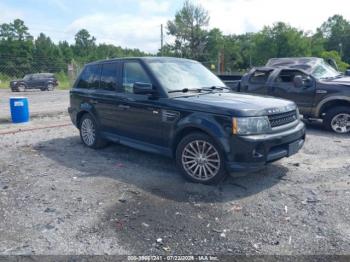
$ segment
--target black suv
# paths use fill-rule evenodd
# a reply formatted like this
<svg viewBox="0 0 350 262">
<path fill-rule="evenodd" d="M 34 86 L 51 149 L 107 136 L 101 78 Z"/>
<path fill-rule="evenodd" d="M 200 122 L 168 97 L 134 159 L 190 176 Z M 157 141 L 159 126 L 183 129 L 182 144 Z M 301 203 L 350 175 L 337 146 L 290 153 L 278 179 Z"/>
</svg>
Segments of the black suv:
<svg viewBox="0 0 350 262">
<path fill-rule="evenodd" d="M 40 73 L 36 74 L 31 74 L 25 75 L 24 79 L 14 80 L 10 82 L 10 87 L 13 92 L 22 92 L 26 90 L 27 89 L 39 89 L 43 91 L 53 91 L 56 86 L 58 86 L 58 82 L 54 74 L 48 73 Z"/>
<path fill-rule="evenodd" d="M 70 106 L 68 110 L 72 121 L 79 130 L 82 141 L 87 147 L 98 148 L 105 146 L 107 141 L 117 142 L 134 148 L 175 158 L 179 168 L 188 180 L 209 184 L 218 182 L 229 172 L 243 172 L 259 170 L 268 163 L 296 154 L 305 142 L 305 128 L 299 117 L 298 110 L 294 102 L 285 100 L 233 93 L 213 74 L 198 62 L 184 59 L 147 57 L 145 58 L 132 58 L 101 61 L 86 65 L 70 92 Z"/>
</svg>

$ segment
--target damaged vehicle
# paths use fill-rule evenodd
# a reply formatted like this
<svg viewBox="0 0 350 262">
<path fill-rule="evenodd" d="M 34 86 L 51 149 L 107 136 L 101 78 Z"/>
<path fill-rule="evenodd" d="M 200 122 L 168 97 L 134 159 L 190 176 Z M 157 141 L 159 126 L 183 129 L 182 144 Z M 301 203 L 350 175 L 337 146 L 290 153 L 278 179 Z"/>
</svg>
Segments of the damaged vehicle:
<svg viewBox="0 0 350 262">
<path fill-rule="evenodd" d="M 248 93 L 252 93 L 271 96 L 288 99 L 294 101 L 298 106 L 302 115 L 306 119 L 322 119 L 325 128 L 334 132 L 343 134 L 350 133 L 350 76 L 339 72 L 321 58 L 305 57 L 307 58 L 274 58 L 269 60 L 266 66 L 253 68 L 246 74 L 243 77 L 239 84 L 238 91 Z"/>
<path fill-rule="evenodd" d="M 91 63 L 86 65 L 70 92 L 70 106 L 68 110 L 72 121 L 79 130 L 83 144 L 91 148 L 100 148 L 106 146 L 108 141 L 116 142 L 138 149 L 174 158 L 182 174 L 191 181 L 208 184 L 220 182 L 228 173 L 255 171 L 261 169 L 267 164 L 295 154 L 302 148 L 305 140 L 305 127 L 299 116 L 298 108 L 294 102 L 275 98 L 266 98 L 254 95 L 233 93 L 218 78 L 202 65 L 196 61 L 174 58 L 146 57 L 108 60 Z"/>
</svg>

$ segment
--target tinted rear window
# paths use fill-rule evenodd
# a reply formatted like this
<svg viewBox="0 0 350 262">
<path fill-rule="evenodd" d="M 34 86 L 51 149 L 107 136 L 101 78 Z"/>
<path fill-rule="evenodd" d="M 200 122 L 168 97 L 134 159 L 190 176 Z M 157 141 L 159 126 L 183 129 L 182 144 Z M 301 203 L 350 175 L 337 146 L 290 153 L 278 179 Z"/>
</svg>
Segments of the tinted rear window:
<svg viewBox="0 0 350 262">
<path fill-rule="evenodd" d="M 116 63 L 110 63 L 108 64 L 103 64 L 102 66 L 101 77 L 100 88 L 106 90 L 115 91 L 117 88 L 117 68 L 118 64 Z"/>
<path fill-rule="evenodd" d="M 77 85 L 77 88 L 99 88 L 100 80 L 101 66 L 99 65 L 89 65 L 88 67 L 87 65 L 81 75 Z"/>
</svg>

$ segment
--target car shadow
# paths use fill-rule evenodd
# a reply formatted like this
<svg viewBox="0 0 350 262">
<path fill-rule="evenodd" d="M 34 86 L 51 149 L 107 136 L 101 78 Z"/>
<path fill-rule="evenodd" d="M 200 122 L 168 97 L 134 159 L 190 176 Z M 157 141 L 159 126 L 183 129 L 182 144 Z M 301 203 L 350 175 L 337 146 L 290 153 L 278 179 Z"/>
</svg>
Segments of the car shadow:
<svg viewBox="0 0 350 262">
<path fill-rule="evenodd" d="M 173 160 L 168 158 L 136 150 L 117 144 L 112 144 L 107 148 L 100 150 L 93 150 L 86 147 L 81 143 L 79 136 L 73 136 L 71 137 L 54 139 L 40 142 L 33 147 L 42 155 L 56 162 L 62 166 L 79 171 L 81 175 L 80 179 L 91 177 L 107 177 L 157 196 L 167 199 L 179 202 L 187 202 L 190 200 L 204 202 L 224 202 L 242 198 L 253 195 L 272 187 L 280 181 L 288 172 L 288 168 L 282 166 L 277 163 L 269 165 L 261 171 L 241 177 L 234 178 L 230 176 L 219 184 L 215 186 L 210 186 L 198 184 L 190 183 L 185 180 L 178 171 Z"/>
</svg>

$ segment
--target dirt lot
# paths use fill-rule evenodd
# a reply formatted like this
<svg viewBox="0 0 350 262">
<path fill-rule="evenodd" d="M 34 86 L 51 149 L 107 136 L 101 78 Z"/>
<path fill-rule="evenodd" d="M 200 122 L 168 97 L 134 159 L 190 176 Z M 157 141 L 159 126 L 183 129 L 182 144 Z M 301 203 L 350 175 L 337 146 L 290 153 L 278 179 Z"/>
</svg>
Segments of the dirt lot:
<svg viewBox="0 0 350 262">
<path fill-rule="evenodd" d="M 307 143 L 299 154 L 271 165 L 261 172 L 238 178 L 230 177 L 219 186 L 206 186 L 187 183 L 178 173 L 172 160 L 116 145 L 97 151 L 84 148 L 80 141 L 77 130 L 71 126 L 63 104 L 67 103 L 66 92 L 49 93 L 50 100 L 41 95 L 27 94 L 40 107 L 48 107 L 59 100 L 62 112 L 41 118 L 35 117 L 31 123 L 24 125 L 0 124 L 0 255 L 17 254 L 192 254 L 350 254 L 350 137 L 331 134 L 316 126 L 309 126 Z M 1 98 L 1 107 L 5 98 Z"/>
</svg>

